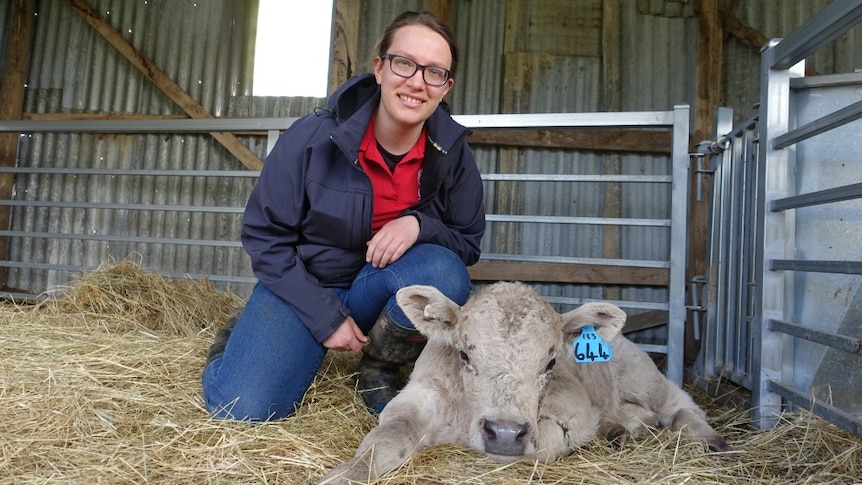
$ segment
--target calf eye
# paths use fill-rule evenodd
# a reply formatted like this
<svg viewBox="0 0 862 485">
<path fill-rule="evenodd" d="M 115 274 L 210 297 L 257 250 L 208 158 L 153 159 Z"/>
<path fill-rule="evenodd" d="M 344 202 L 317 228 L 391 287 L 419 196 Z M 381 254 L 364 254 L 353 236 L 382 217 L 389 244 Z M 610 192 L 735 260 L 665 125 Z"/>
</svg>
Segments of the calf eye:
<svg viewBox="0 0 862 485">
<path fill-rule="evenodd" d="M 554 367 L 556 363 L 556 359 L 554 358 L 552 358 L 548 363 L 546 368 L 546 372 L 550 372 Z"/>
<path fill-rule="evenodd" d="M 459 351 L 459 355 L 461 359 L 465 364 L 469 363 L 469 358 L 465 351 Z"/>
</svg>

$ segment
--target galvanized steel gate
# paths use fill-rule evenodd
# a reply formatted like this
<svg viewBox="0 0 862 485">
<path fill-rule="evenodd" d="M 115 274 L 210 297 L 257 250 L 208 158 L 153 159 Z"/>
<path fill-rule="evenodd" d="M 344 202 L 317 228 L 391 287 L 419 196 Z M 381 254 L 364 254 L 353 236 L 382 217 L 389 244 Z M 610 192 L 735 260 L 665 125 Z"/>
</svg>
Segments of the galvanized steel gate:
<svg viewBox="0 0 862 485">
<path fill-rule="evenodd" d="M 0 174 L 14 174 L 21 185 L 10 200 L 0 200 L 0 206 L 10 206 L 15 212 L 18 227 L 0 229 L 0 237 L 9 238 L 12 257 L 0 262 L 0 268 L 48 274 L 44 281 L 69 279 L 67 273 L 89 271 L 111 254 L 152 254 L 151 258 L 141 257 L 149 268 L 162 248 L 200 246 L 238 253 L 242 248 L 233 234 L 223 230 L 219 237 L 192 236 L 178 230 L 173 234 L 154 234 L 138 225 L 126 224 L 130 212 L 155 212 L 176 218 L 178 226 L 197 213 L 213 213 L 237 221 L 244 207 L 203 203 L 200 196 L 187 203 L 130 203 L 127 194 L 102 191 L 75 190 L 73 201 L 60 196 L 42 195 L 35 189 L 51 180 L 38 177 L 56 177 L 63 183 L 75 183 L 88 176 L 131 180 L 121 187 L 131 187 L 135 181 L 155 178 L 173 180 L 188 178 L 253 181 L 260 172 L 224 170 L 190 170 L 119 168 L 116 161 L 105 162 L 112 168 L 77 165 L 101 163 L 72 155 L 69 160 L 50 161 L 60 166 L 43 167 L 43 160 L 35 160 L 28 166 L 0 167 Z M 509 213 L 487 213 L 488 224 L 538 224 L 576 227 L 586 234 L 589 227 L 617 226 L 639 228 L 657 228 L 667 233 L 665 251 L 653 259 L 624 253 L 617 258 L 597 258 L 574 254 L 571 241 L 564 241 L 566 255 L 549 255 L 540 248 L 527 246 L 520 252 L 495 253 L 483 250 L 482 261 L 564 264 L 572 274 L 591 264 L 667 272 L 667 284 L 658 295 L 627 294 L 612 302 L 625 309 L 667 311 L 666 339 L 662 342 L 641 343 L 645 350 L 667 355 L 666 375 L 677 385 L 682 385 L 685 314 L 685 276 L 689 166 L 689 106 L 680 104 L 671 111 L 489 115 L 456 115 L 457 121 L 470 128 L 609 128 L 620 127 L 671 131 L 667 175 L 640 174 L 635 166 L 631 175 L 595 174 L 482 173 L 487 192 L 500 181 L 555 183 L 611 183 L 670 187 L 658 210 L 663 216 L 654 218 L 624 214 L 619 217 L 538 216 Z M 268 152 L 280 132 L 295 120 L 288 118 L 249 118 L 239 119 L 37 121 L 0 121 L 0 132 L 60 134 L 78 133 L 143 134 L 161 133 L 176 134 L 243 131 L 264 131 L 268 133 Z M 227 273 L 208 270 L 207 261 L 196 262 L 180 257 L 158 269 L 166 276 L 180 278 L 190 274 L 201 274 L 211 281 L 251 287 L 256 280 L 250 270 Z M 92 214 L 91 220 L 104 223 L 96 228 L 85 224 L 69 225 L 73 230 L 44 227 L 29 219 L 38 210 L 52 211 L 59 218 L 71 212 Z M 86 254 L 71 261 L 57 251 L 21 252 L 30 240 L 53 242 L 75 241 Z M 596 298 L 564 295 L 544 295 L 552 304 L 577 305 Z M 33 295 L 0 291 L 0 296 L 27 298 Z M 508 274 L 499 278 L 521 279 L 519 274 Z M 630 284 L 639 285 L 635 277 Z"/>
<path fill-rule="evenodd" d="M 803 78 L 804 58 L 862 21 L 862 0 L 834 2 L 783 40 L 772 42 L 762 51 L 760 115 L 732 129 L 732 112 L 724 108 L 717 113 L 717 141 L 701 144 L 700 153 L 711 158 L 714 177 L 707 311 L 698 370 L 705 378 L 724 378 L 752 390 L 753 419 L 760 428 L 772 425 L 785 404 L 812 411 L 862 438 L 862 247 L 862 102 L 862 72 Z"/>
</svg>

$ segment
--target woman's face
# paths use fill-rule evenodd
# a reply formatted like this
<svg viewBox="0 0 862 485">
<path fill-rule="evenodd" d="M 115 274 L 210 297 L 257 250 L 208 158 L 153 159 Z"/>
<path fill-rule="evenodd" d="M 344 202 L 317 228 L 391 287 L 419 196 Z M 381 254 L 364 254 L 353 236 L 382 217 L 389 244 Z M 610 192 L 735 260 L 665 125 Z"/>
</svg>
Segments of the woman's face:
<svg viewBox="0 0 862 485">
<path fill-rule="evenodd" d="M 400 77 L 391 70 L 388 59 L 374 59 L 374 71 L 377 82 L 381 87 L 381 101 L 378 115 L 384 122 L 392 124 L 401 124 L 405 129 L 423 124 L 431 115 L 454 84 L 454 80 L 449 78 L 443 86 L 433 86 L 425 83 L 422 70 L 418 69 L 410 78 Z M 405 57 L 420 65 L 440 67 L 447 69 L 451 67 L 451 50 L 444 38 L 429 28 L 421 25 L 410 25 L 401 28 L 395 32 L 391 44 L 386 53 Z"/>
</svg>

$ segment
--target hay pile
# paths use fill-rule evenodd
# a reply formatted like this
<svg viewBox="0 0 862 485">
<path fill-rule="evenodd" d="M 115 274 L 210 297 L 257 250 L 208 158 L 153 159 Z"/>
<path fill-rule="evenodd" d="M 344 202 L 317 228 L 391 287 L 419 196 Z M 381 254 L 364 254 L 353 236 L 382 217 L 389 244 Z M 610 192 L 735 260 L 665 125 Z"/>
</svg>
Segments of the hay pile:
<svg viewBox="0 0 862 485">
<path fill-rule="evenodd" d="M 234 308 L 243 304 L 237 296 L 217 291 L 204 281 L 170 281 L 144 272 L 132 263 L 118 263 L 85 275 L 59 297 L 33 306 L 0 303 L 0 484 L 61 483 L 313 483 L 327 470 L 351 455 L 364 434 L 376 423 L 352 392 L 357 355 L 330 353 L 297 416 L 278 422 L 253 426 L 208 420 L 200 394 L 200 371 L 215 331 Z M 810 415 L 789 415 L 772 431 L 752 431 L 747 412 L 715 406 L 696 390 L 691 390 L 736 451 L 722 455 L 708 454 L 668 430 L 614 452 L 598 441 L 570 457 L 548 465 L 525 462 L 501 466 L 468 449 L 441 445 L 424 451 L 402 469 L 379 481 L 384 484 L 440 483 L 565 484 L 666 483 L 862 483 L 862 441 Z"/>
</svg>

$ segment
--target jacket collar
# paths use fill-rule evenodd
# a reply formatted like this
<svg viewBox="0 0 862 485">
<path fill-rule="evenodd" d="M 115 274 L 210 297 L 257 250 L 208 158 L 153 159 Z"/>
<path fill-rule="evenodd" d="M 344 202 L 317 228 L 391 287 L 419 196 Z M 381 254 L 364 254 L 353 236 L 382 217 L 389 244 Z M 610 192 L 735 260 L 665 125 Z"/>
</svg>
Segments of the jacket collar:
<svg viewBox="0 0 862 485">
<path fill-rule="evenodd" d="M 335 114 L 339 124 L 350 118 L 373 98 L 378 98 L 380 94 L 380 89 L 373 75 L 369 73 L 357 76 L 350 79 L 337 89 L 330 98 L 328 104 L 328 109 Z"/>
</svg>

